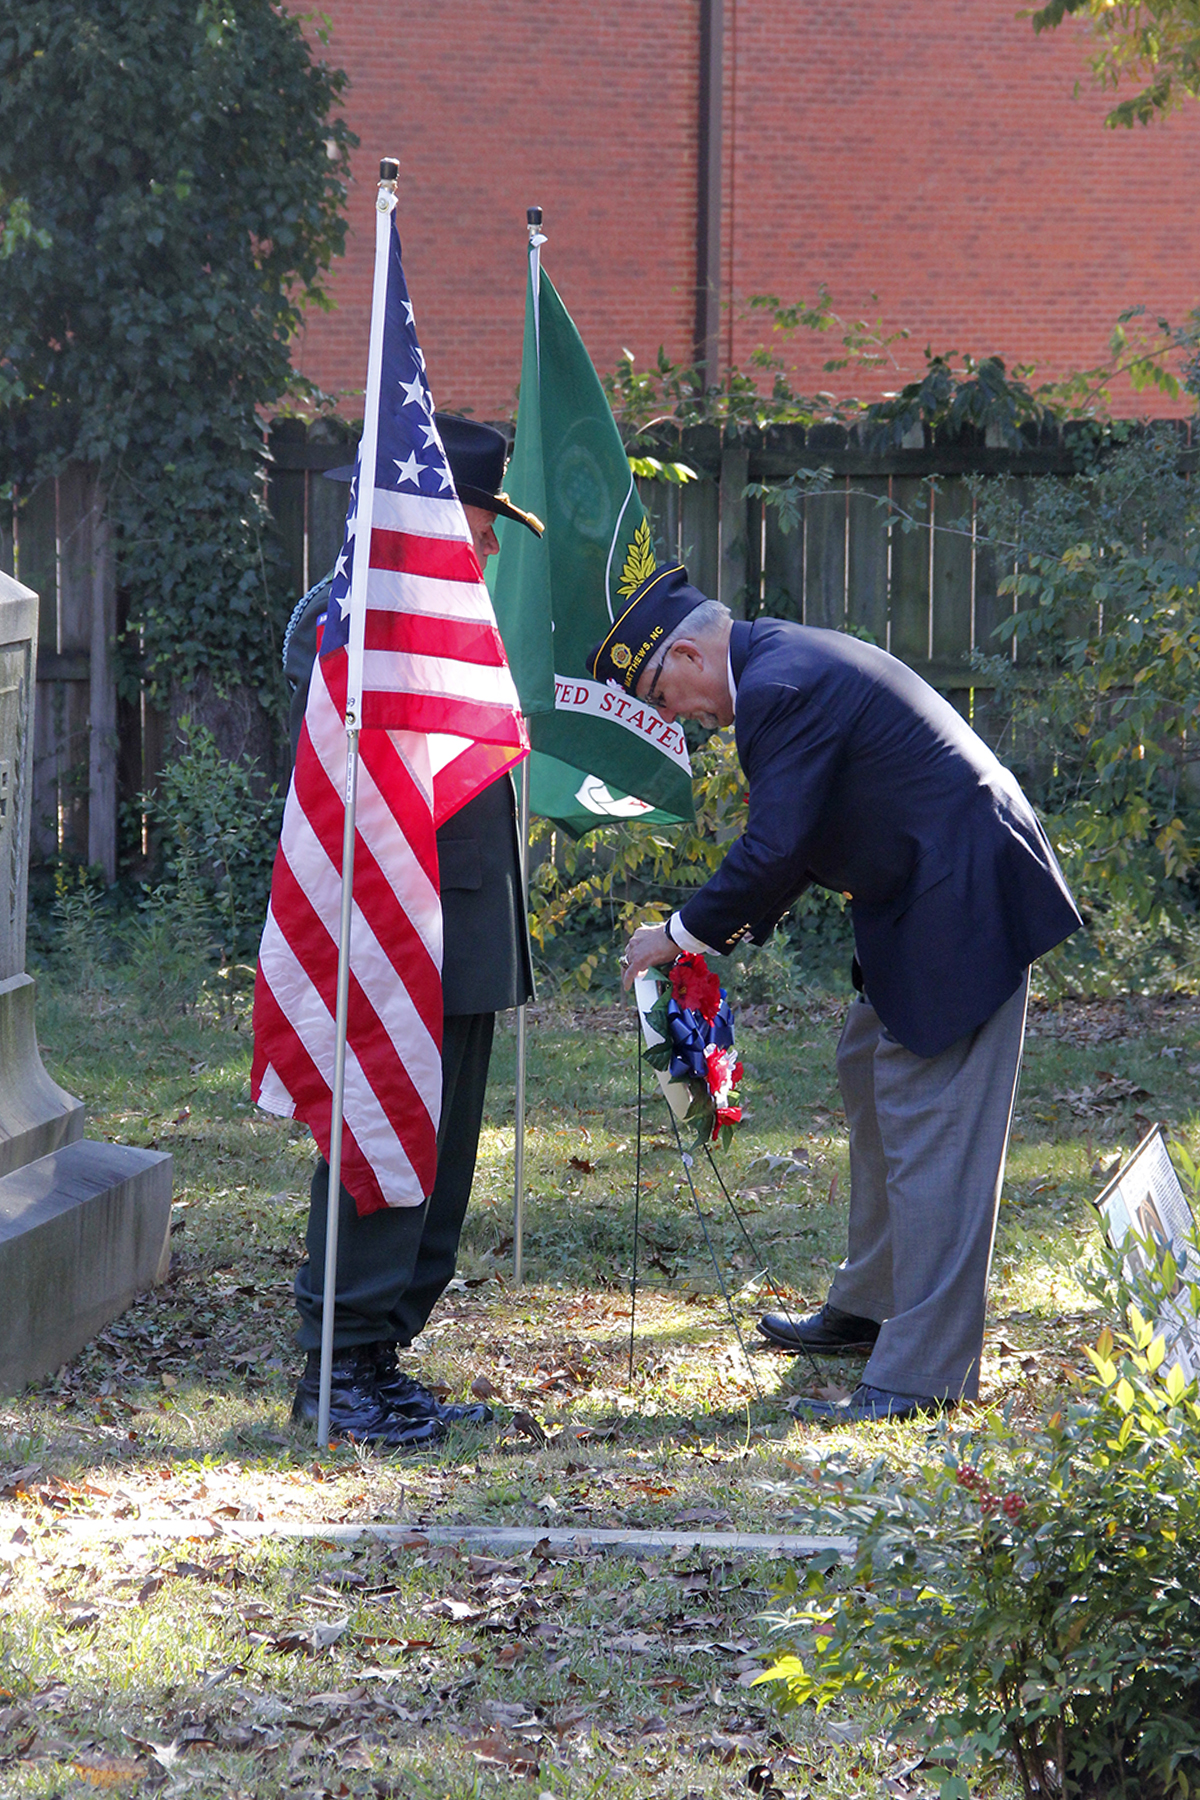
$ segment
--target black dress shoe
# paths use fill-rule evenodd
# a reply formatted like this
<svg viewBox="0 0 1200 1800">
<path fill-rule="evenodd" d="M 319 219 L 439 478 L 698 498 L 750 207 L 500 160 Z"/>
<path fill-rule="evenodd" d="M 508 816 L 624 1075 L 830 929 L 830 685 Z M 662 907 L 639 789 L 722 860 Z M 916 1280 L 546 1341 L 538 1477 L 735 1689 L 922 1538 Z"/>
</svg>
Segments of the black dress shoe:
<svg viewBox="0 0 1200 1800">
<path fill-rule="evenodd" d="M 795 1319 L 776 1314 L 763 1316 L 757 1328 L 772 1345 L 783 1349 L 821 1354 L 870 1353 L 879 1335 L 880 1326 L 876 1321 L 844 1313 L 827 1302 L 817 1313 Z"/>
<path fill-rule="evenodd" d="M 417 1449 L 438 1442 L 445 1436 L 445 1424 L 431 1416 L 416 1418 L 393 1412 L 379 1395 L 374 1376 L 374 1362 L 369 1347 L 357 1346 L 333 1351 L 330 1412 L 330 1436 L 392 1449 Z M 295 1423 L 317 1423 L 319 1409 L 320 1351 L 310 1350 L 294 1399 L 291 1416 Z"/>
<path fill-rule="evenodd" d="M 799 1398 L 791 1402 L 791 1410 L 800 1418 L 819 1418 L 838 1423 L 868 1422 L 889 1419 L 907 1419 L 921 1414 L 938 1413 L 949 1409 L 954 1403 L 947 1399 L 927 1396 L 899 1394 L 861 1383 L 847 1399 L 836 1402 L 804 1398 Z"/>
<path fill-rule="evenodd" d="M 445 1426 L 463 1423 L 482 1425 L 492 1422 L 493 1414 L 488 1407 L 480 1403 L 443 1402 L 425 1386 L 399 1368 L 396 1343 L 381 1340 L 367 1347 L 374 1360 L 374 1380 L 379 1397 L 395 1414 L 414 1419 L 433 1419 Z"/>
</svg>

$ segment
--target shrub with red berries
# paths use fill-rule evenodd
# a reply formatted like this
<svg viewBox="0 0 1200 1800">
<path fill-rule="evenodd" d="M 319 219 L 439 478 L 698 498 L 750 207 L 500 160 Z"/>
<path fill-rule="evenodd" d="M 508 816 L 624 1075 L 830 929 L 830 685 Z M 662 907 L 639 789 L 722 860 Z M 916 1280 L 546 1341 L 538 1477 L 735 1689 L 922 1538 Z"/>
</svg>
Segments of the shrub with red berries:
<svg viewBox="0 0 1200 1800">
<path fill-rule="evenodd" d="M 811 1564 L 801 1592 L 771 1620 L 787 1648 L 766 1678 L 784 1684 L 792 1702 L 882 1701 L 929 1755 L 944 1800 L 964 1800 L 994 1778 L 1018 1776 L 1023 1800 L 1184 1800 L 1199 1793 L 1194 1772 L 1200 1764 L 1200 1582 L 1200 1386 L 1170 1359 L 1163 1340 L 1136 1305 L 1129 1305 L 1127 1332 L 1103 1332 L 1090 1356 L 1094 1373 L 1038 1427 L 992 1413 L 972 1429 L 947 1435 L 942 1463 L 897 1473 L 877 1464 L 830 1492 L 812 1526 L 855 1539 L 849 1562 L 832 1552 Z"/>
</svg>

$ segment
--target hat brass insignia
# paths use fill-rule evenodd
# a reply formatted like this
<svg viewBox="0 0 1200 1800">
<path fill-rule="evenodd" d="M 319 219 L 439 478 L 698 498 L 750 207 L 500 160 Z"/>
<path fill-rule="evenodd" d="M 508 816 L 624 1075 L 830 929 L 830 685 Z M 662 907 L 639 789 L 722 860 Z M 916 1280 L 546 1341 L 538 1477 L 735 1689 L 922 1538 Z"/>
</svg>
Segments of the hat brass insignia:
<svg viewBox="0 0 1200 1800">
<path fill-rule="evenodd" d="M 629 599 L 644 580 L 654 573 L 657 566 L 648 521 L 643 519 L 636 529 L 622 569 L 617 590 L 623 599 Z"/>
<path fill-rule="evenodd" d="M 610 653 L 610 660 L 616 668 L 623 670 L 629 667 L 632 657 L 631 652 L 627 646 L 619 642 L 612 646 Z"/>
</svg>

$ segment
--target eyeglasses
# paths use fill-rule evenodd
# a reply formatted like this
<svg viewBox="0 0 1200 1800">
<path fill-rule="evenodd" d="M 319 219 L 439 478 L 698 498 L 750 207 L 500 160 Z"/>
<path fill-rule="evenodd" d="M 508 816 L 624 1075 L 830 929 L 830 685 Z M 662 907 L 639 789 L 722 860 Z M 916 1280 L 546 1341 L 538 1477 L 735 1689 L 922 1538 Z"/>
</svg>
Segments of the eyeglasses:
<svg viewBox="0 0 1200 1800">
<path fill-rule="evenodd" d="M 646 703 L 656 708 L 660 707 L 661 697 L 658 690 L 666 659 L 669 650 L 665 650 L 653 672 L 650 688 L 646 696 Z"/>
</svg>

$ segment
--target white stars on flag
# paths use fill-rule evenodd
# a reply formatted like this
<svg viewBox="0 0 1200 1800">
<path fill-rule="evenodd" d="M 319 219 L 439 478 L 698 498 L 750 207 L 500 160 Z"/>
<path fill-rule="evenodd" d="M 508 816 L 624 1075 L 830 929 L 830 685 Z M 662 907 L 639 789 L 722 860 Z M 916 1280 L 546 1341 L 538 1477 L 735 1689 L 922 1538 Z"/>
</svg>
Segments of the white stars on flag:
<svg viewBox="0 0 1200 1800">
<path fill-rule="evenodd" d="M 418 485 L 420 476 L 428 466 L 417 462 L 415 450 L 403 461 L 394 458 L 400 480 Z"/>
</svg>

